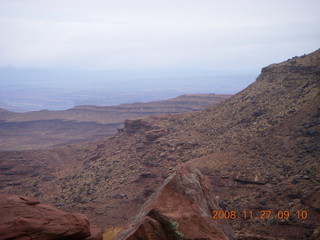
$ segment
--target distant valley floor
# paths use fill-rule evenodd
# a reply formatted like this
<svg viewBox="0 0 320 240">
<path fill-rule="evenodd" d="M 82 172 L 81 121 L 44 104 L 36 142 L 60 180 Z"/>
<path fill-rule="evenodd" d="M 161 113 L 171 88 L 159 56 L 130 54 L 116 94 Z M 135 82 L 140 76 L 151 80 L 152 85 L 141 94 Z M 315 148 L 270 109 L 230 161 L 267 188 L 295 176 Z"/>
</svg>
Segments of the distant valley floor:
<svg viewBox="0 0 320 240">
<path fill-rule="evenodd" d="M 154 115 L 168 114 L 173 113 L 182 113 L 200 110 L 220 102 L 230 97 L 232 95 L 204 94 L 190 94 L 167 100 L 144 103 L 122 104 L 123 105 L 101 107 L 93 106 L 78 106 L 74 108 L 62 111 L 36 111 L 24 113 L 15 113 L 3 110 L 0 111 L 0 150 L 23 150 L 40 149 L 66 145 L 74 143 L 92 141 L 113 135 L 117 132 L 117 129 L 122 128 L 124 120 L 129 119 L 136 119 Z"/>
</svg>

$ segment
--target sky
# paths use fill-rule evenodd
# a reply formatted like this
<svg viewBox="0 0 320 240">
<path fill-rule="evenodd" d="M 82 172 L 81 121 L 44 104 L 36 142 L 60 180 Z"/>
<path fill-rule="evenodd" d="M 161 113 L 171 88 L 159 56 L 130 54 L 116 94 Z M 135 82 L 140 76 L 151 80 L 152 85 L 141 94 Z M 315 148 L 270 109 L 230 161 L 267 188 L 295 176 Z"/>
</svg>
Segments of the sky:
<svg viewBox="0 0 320 240">
<path fill-rule="evenodd" d="M 183 72 L 206 75 L 217 73 L 229 74 L 228 73 L 238 74 L 257 72 L 263 67 L 270 64 L 283 61 L 294 56 L 312 52 L 320 47 L 320 0 L 185 0 L 119 0 L 115 1 L 103 0 L 0 0 L 0 68 L 33 69 L 43 69 L 57 71 L 133 71 L 153 73 L 166 72 Z"/>
</svg>

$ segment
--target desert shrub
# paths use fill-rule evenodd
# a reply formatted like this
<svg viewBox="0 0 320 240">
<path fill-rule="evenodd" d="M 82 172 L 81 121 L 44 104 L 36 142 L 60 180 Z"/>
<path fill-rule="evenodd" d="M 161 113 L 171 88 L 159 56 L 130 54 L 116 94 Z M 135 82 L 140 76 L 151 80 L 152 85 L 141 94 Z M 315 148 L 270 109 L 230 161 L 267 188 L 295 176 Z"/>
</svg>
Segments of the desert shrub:
<svg viewBox="0 0 320 240">
<path fill-rule="evenodd" d="M 179 228 L 179 223 L 174 221 L 170 221 L 170 223 L 169 221 L 170 227 L 173 231 L 174 229 L 175 234 L 177 239 L 182 239 L 184 238 L 184 234 L 178 231 L 177 230 L 178 226 Z"/>
<path fill-rule="evenodd" d="M 179 225 L 180 224 L 174 221 L 170 221 L 170 227 L 172 230 L 176 230 L 178 227 Z"/>
</svg>

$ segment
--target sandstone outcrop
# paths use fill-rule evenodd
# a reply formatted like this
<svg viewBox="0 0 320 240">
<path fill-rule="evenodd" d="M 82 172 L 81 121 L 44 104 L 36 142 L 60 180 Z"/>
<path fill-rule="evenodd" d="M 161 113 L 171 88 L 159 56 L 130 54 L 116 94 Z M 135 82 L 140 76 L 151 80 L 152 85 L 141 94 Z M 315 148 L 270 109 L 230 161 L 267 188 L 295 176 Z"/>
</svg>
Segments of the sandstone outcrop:
<svg viewBox="0 0 320 240">
<path fill-rule="evenodd" d="M 167 133 L 163 130 L 152 130 L 147 132 L 146 133 L 146 140 L 149 141 L 154 141 L 161 137 L 162 137 Z"/>
<path fill-rule="evenodd" d="M 151 128 L 151 126 L 146 122 L 140 119 L 136 119 L 138 120 L 125 120 L 124 125 L 124 130 L 129 133 L 134 133 L 141 130 L 150 130 Z"/>
<path fill-rule="evenodd" d="M 60 239 L 69 240 L 102 240 L 102 233 L 94 227 L 90 227 L 89 219 L 85 215 L 78 213 L 70 213 L 62 211 L 52 206 L 40 203 L 37 199 L 23 196 L 13 195 L 1 195 L 0 200 L 0 239 L 3 240 L 11 239 L 20 240 L 56 240 Z M 91 235 L 91 229 L 95 233 Z"/>
<path fill-rule="evenodd" d="M 212 211 L 216 210 L 220 210 L 214 196 L 210 191 L 211 187 L 207 179 L 201 174 L 199 170 L 192 168 L 183 167 L 167 179 L 161 188 L 154 194 L 150 198 L 142 207 L 139 213 L 131 225 L 123 232 L 118 235 L 117 240 L 123 239 L 132 240 L 144 239 L 149 240 L 196 239 L 233 239 L 234 235 L 230 226 L 226 221 L 212 219 Z"/>
</svg>

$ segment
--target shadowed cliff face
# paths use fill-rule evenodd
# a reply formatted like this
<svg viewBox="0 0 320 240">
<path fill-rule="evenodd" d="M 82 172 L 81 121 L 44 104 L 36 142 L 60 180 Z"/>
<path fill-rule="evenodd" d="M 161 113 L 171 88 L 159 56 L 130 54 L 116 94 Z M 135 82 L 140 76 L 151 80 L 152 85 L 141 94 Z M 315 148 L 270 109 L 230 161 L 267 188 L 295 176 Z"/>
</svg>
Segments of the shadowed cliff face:
<svg viewBox="0 0 320 240">
<path fill-rule="evenodd" d="M 245 219 L 240 217 L 229 222 L 238 234 L 249 234 L 267 236 L 275 236 L 286 239 L 316 239 L 319 215 L 319 203 L 317 199 L 320 177 L 319 151 L 320 85 L 319 69 L 320 63 L 320 50 L 314 53 L 265 68 L 255 82 L 246 89 L 227 100 L 204 110 L 190 113 L 155 116 L 141 120 L 127 121 L 124 130 L 109 138 L 95 143 L 72 145 L 68 147 L 39 151 L 15 152 L 0 152 L 0 163 L 2 180 L 0 192 L 35 195 L 64 209 L 83 212 L 96 224 L 107 229 L 114 226 L 123 226 L 133 218 L 150 195 L 162 186 L 164 180 L 183 163 L 199 170 L 210 179 L 212 185 L 211 189 L 223 209 L 236 212 L 240 215 L 245 211 L 252 211 L 254 217 Z M 270 218 L 262 219 L 258 217 L 262 210 L 271 210 L 273 214 Z M 283 219 L 277 218 L 277 212 L 286 210 L 291 213 L 290 218 Z M 305 219 L 298 219 L 297 211 L 306 210 L 310 215 Z"/>
</svg>

